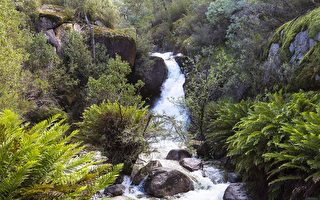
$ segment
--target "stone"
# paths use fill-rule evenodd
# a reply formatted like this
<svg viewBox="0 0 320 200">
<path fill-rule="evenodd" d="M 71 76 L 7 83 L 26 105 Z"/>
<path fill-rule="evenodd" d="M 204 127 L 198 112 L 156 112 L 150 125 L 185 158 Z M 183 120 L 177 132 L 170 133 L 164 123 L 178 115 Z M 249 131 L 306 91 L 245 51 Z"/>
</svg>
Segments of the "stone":
<svg viewBox="0 0 320 200">
<path fill-rule="evenodd" d="M 300 32 L 296 35 L 294 40 L 290 45 L 289 49 L 292 54 L 293 52 L 292 58 L 291 56 L 290 63 L 293 64 L 298 65 L 300 62 L 311 48 L 317 44 L 311 40 L 313 40 L 314 39 L 310 39 L 308 35 L 308 31 L 304 31 Z"/>
<path fill-rule="evenodd" d="M 124 194 L 125 190 L 126 189 L 124 185 L 120 184 L 115 184 L 117 185 L 113 185 L 108 187 L 104 190 L 104 194 L 109 197 L 122 196 L 120 195 Z"/>
<path fill-rule="evenodd" d="M 42 5 L 37 11 L 39 14 L 39 20 L 36 27 L 38 32 L 45 31 L 50 30 L 48 29 L 53 29 L 59 26 L 65 22 L 71 19 L 71 18 L 68 14 L 64 9 L 63 7 L 55 5 L 51 5 L 45 4 L 46 5 Z"/>
<path fill-rule="evenodd" d="M 224 197 L 223 195 L 223 200 L 249 200 L 249 198 L 246 191 L 244 183 L 233 183 L 229 185 L 225 192 Z"/>
<path fill-rule="evenodd" d="M 146 177 L 153 172 L 151 171 L 154 170 L 156 168 L 162 167 L 161 163 L 159 161 L 155 160 L 153 161 L 151 161 L 145 166 L 140 169 L 137 174 L 134 175 L 132 181 L 133 184 L 137 185 Z"/>
<path fill-rule="evenodd" d="M 61 50 L 62 45 L 61 40 L 60 40 L 57 38 L 53 29 L 48 29 L 50 30 L 45 31 L 45 35 L 49 43 L 50 44 L 56 48 L 59 53 Z"/>
<path fill-rule="evenodd" d="M 179 162 L 181 166 L 182 166 L 188 170 L 192 172 L 192 171 L 196 171 L 202 169 L 203 165 L 201 160 L 200 159 L 192 158 L 185 158 L 183 159 Z"/>
<path fill-rule="evenodd" d="M 117 54 L 118 55 L 125 61 L 129 63 L 132 68 L 135 64 L 136 55 L 137 51 L 136 43 L 133 37 L 128 34 L 124 33 L 126 32 L 125 30 L 117 29 L 112 29 L 104 27 L 96 26 L 94 26 L 95 42 L 101 44 L 105 46 L 107 50 L 107 53 L 109 56 L 114 58 Z M 89 31 L 87 35 L 90 35 Z M 90 43 L 90 39 L 89 37 L 89 41 Z"/>
<path fill-rule="evenodd" d="M 167 160 L 175 160 L 179 161 L 185 158 L 191 158 L 192 156 L 187 150 L 179 149 L 173 149 L 175 150 L 171 150 L 166 157 Z"/>
<path fill-rule="evenodd" d="M 149 176 L 144 185 L 144 188 L 147 193 L 155 197 L 161 198 L 167 196 L 172 196 L 180 193 L 184 193 L 194 189 L 194 187 L 193 183 L 190 178 L 181 172 L 177 170 L 172 170 L 165 168 L 155 168 Z"/>
<path fill-rule="evenodd" d="M 163 59 L 158 57 L 151 57 L 153 64 L 147 67 L 148 68 L 143 68 L 140 66 L 135 66 L 135 69 L 134 74 L 135 80 L 142 80 L 145 84 L 141 90 L 141 93 L 144 99 L 146 99 L 148 103 L 152 104 L 160 95 L 161 93 L 161 89 L 162 85 L 167 78 L 168 74 L 168 70 Z"/>
</svg>

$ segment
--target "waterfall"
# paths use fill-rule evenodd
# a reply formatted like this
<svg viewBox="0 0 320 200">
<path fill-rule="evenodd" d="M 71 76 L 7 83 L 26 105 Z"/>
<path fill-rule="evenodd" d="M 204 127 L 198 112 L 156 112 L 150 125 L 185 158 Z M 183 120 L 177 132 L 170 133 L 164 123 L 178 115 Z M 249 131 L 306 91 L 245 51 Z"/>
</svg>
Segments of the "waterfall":
<svg viewBox="0 0 320 200">
<path fill-rule="evenodd" d="M 195 190 L 168 198 L 170 199 L 193 200 L 195 199 L 200 200 L 222 200 L 225 191 L 228 186 L 224 181 L 223 171 L 212 165 L 204 165 L 203 170 L 199 170 L 194 172 L 190 172 L 181 166 L 178 161 L 166 160 L 165 158 L 169 151 L 173 149 L 177 149 L 186 148 L 184 141 L 180 139 L 176 133 L 172 132 L 169 137 L 163 139 L 159 139 L 150 145 L 150 147 L 154 152 L 147 156 L 148 160 L 159 160 L 164 167 L 181 171 L 193 180 L 195 188 Z M 180 67 L 174 58 L 173 53 L 153 53 L 152 55 L 163 59 L 168 69 L 168 77 L 163 84 L 160 98 L 152 109 L 153 114 L 164 115 L 173 119 L 180 125 L 185 132 L 188 122 L 188 114 L 185 108 L 184 108 L 177 103 L 183 101 L 185 97 L 184 89 L 183 86 L 185 82 L 185 76 L 181 71 Z M 127 189 L 124 196 L 134 199 L 155 199 L 151 197 L 144 196 L 143 187 L 141 184 L 138 186 L 132 186 L 129 177 L 125 177 L 123 184 Z M 168 125 L 166 127 L 167 131 L 172 131 L 172 126 Z"/>
</svg>

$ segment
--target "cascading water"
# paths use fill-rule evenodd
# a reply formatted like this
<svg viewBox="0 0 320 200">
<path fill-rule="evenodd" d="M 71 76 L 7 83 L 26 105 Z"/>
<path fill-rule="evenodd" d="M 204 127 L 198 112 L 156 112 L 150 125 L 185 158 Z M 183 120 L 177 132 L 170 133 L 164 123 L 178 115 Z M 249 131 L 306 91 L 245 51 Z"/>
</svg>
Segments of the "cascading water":
<svg viewBox="0 0 320 200">
<path fill-rule="evenodd" d="M 166 160 L 165 158 L 169 151 L 173 149 L 177 149 L 186 148 L 184 142 L 178 134 L 172 131 L 173 127 L 166 124 L 165 129 L 170 132 L 170 136 L 164 139 L 162 138 L 151 144 L 152 153 L 143 159 L 152 160 L 159 160 L 164 167 L 171 169 L 175 169 L 180 171 L 187 175 L 194 182 L 195 190 L 171 197 L 167 197 L 164 199 L 171 199 L 192 200 L 196 199 L 201 200 L 222 200 L 225 191 L 229 184 L 224 183 L 223 172 L 212 165 L 204 165 L 204 169 L 193 172 L 190 172 L 181 166 L 178 161 Z M 187 110 L 175 103 L 184 99 L 185 95 L 183 86 L 185 82 L 185 77 L 176 61 L 172 53 L 154 53 L 152 56 L 163 58 L 168 69 L 168 78 L 163 84 L 160 98 L 152 110 L 155 114 L 168 116 L 175 119 L 175 122 L 180 124 L 182 128 L 186 130 L 186 128 L 188 121 L 188 117 Z M 125 177 L 123 184 L 127 187 L 124 196 L 134 199 L 155 199 L 155 198 L 146 196 L 143 191 L 143 182 L 138 186 L 132 186 L 131 181 L 129 177 Z"/>
</svg>

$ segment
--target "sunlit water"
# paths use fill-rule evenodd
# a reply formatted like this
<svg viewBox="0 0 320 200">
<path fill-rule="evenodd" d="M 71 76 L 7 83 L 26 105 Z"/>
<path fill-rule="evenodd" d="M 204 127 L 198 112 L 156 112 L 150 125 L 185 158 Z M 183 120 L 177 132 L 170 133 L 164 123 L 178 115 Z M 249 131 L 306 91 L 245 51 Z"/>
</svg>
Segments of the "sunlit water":
<svg viewBox="0 0 320 200">
<path fill-rule="evenodd" d="M 183 140 L 179 139 L 179 135 L 175 132 L 173 127 L 168 124 L 165 128 L 170 132 L 170 137 L 162 138 L 157 138 L 158 140 L 150 145 L 152 153 L 142 158 L 145 160 L 159 160 L 163 167 L 179 170 L 189 176 L 194 183 L 195 190 L 185 193 L 176 195 L 176 196 L 163 198 L 165 199 L 198 200 L 222 200 L 225 191 L 228 186 L 228 184 L 224 182 L 223 172 L 211 165 L 212 166 L 205 165 L 203 170 L 199 170 L 194 172 L 190 172 L 181 166 L 178 161 L 164 160 L 169 151 L 173 149 L 177 149 L 186 148 Z M 176 123 L 180 125 L 181 130 L 185 132 L 188 122 L 188 112 L 178 103 L 184 100 L 185 95 L 183 86 L 185 82 L 185 77 L 176 61 L 172 53 L 154 53 L 152 56 L 163 58 L 168 69 L 168 77 L 162 87 L 160 99 L 157 102 L 152 110 L 153 114 L 164 115 L 174 119 Z M 143 182 L 138 186 L 132 186 L 130 177 L 125 177 L 125 178 L 122 184 L 126 186 L 126 190 L 124 196 L 134 199 L 158 199 L 153 197 L 149 197 L 143 193 Z"/>
</svg>

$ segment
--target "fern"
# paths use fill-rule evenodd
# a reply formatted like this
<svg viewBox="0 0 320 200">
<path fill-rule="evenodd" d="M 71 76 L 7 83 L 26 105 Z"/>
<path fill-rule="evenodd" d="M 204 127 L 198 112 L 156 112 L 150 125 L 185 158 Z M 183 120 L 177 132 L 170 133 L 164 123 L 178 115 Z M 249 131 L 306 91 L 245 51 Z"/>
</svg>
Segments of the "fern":
<svg viewBox="0 0 320 200">
<path fill-rule="evenodd" d="M 65 134 L 69 127 L 59 115 L 30 127 L 27 125 L 22 126 L 18 115 L 6 109 L 0 116 L 0 199 L 89 199 L 99 190 L 113 183 L 121 169 L 122 165 L 112 166 L 93 161 L 94 153 L 80 154 L 84 147 L 79 143 L 72 143 L 71 138 L 78 134 L 76 130 L 67 136 Z"/>
</svg>

